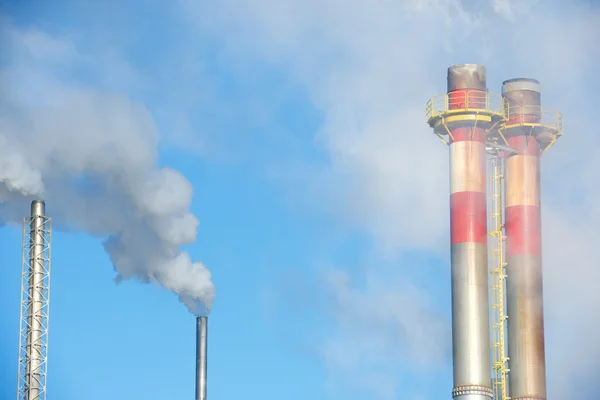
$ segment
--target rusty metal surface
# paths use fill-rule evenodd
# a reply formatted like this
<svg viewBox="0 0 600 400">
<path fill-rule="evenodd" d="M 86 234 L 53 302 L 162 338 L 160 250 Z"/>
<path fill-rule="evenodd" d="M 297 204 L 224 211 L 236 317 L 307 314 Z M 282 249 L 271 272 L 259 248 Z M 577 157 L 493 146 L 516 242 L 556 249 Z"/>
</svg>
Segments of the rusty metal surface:
<svg viewBox="0 0 600 400">
<path fill-rule="evenodd" d="M 518 107 L 521 108 L 521 114 L 534 115 L 539 115 L 541 112 L 540 106 L 541 102 L 540 84 L 537 80 L 522 78 L 513 79 L 503 82 L 502 91 L 502 95 L 508 102 L 510 107 L 514 109 Z"/>
<path fill-rule="evenodd" d="M 546 399 L 545 345 L 544 340 L 543 293 L 541 256 L 535 255 L 514 255 L 507 258 L 507 306 L 509 318 L 508 323 L 510 382 L 510 394 L 512 399 L 531 398 Z"/>
<path fill-rule="evenodd" d="M 530 114 L 531 112 L 527 111 L 528 109 L 533 111 L 535 110 L 539 110 L 539 105 L 541 105 L 541 94 L 537 92 L 522 90 L 524 91 L 512 91 L 507 93 L 503 93 L 503 97 L 509 102 L 510 107 L 522 107 L 526 109 L 525 114 Z M 534 106 L 532 107 L 526 107 L 528 106 Z"/>
<path fill-rule="evenodd" d="M 541 85 L 539 81 L 535 79 L 525 78 L 516 78 L 504 81 L 502 85 L 502 95 L 515 91 L 530 91 L 534 92 L 541 93 Z"/>
<path fill-rule="evenodd" d="M 542 116 L 540 84 L 538 80 L 525 78 L 517 78 L 509 80 L 503 82 L 502 91 L 502 95 L 507 103 L 508 119 L 508 124 L 512 124 L 520 122 L 533 123 L 538 123 Z M 525 127 L 521 129 L 512 129 L 506 132 L 507 136 L 523 135 L 528 134 L 529 128 Z"/>
<path fill-rule="evenodd" d="M 448 92 L 463 89 L 481 90 L 483 91 L 487 90 L 486 83 L 486 70 L 485 66 L 476 64 L 460 64 L 451 66 L 448 68 L 447 83 L 447 88 Z"/>
<path fill-rule="evenodd" d="M 474 385 L 491 388 L 490 367 L 490 342 L 487 255 L 487 243 L 459 243 L 451 246 L 452 280 L 452 317 L 454 378 L 455 387 Z M 485 396 L 468 394 L 460 399 L 489 399 Z"/>
</svg>

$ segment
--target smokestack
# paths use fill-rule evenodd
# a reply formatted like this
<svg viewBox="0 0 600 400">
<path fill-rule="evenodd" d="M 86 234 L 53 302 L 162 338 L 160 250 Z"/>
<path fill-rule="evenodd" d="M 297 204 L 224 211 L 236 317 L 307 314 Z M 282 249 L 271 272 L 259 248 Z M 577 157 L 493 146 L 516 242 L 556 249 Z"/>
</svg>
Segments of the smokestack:
<svg viewBox="0 0 600 400">
<path fill-rule="evenodd" d="M 508 156 L 505 166 L 505 221 L 507 244 L 506 250 L 508 329 L 508 344 L 510 376 L 510 399 L 546 399 L 545 353 L 544 330 L 541 242 L 540 179 L 540 134 L 542 112 L 541 107 L 540 83 L 532 79 L 511 79 L 503 83 L 502 94 L 509 105 L 509 112 L 504 133 L 510 146 L 519 152 Z"/>
<path fill-rule="evenodd" d="M 490 349 L 487 250 L 486 124 L 473 122 L 474 113 L 469 109 L 485 109 L 487 105 L 486 71 L 484 66 L 472 64 L 454 65 L 448 69 L 448 110 L 465 109 L 465 118 L 451 126 L 450 163 L 451 195 L 450 195 L 452 315 L 454 387 L 453 399 L 487 400 L 493 396 L 490 373 Z"/>
<path fill-rule="evenodd" d="M 195 400 L 206 400 L 207 386 L 207 316 L 196 317 L 196 365 Z"/>
<path fill-rule="evenodd" d="M 491 378 L 487 250 L 487 217 L 486 140 L 487 130 L 493 128 L 503 117 L 503 109 L 491 110 L 486 83 L 486 70 L 484 66 L 475 64 L 462 64 L 449 67 L 447 78 L 447 94 L 437 96 L 431 99 L 427 106 L 427 121 L 438 136 L 446 136 L 450 154 L 450 214 L 452 325 L 453 357 L 453 398 L 461 400 L 488 400 L 492 398 Z"/>
</svg>

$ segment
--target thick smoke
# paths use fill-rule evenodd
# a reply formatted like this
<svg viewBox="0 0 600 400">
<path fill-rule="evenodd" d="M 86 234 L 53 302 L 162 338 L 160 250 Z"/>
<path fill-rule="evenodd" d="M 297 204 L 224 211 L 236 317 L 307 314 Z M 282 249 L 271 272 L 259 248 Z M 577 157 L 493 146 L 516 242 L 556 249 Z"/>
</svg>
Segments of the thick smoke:
<svg viewBox="0 0 600 400">
<path fill-rule="evenodd" d="M 0 222 L 11 224 L 18 223 L 27 211 L 29 201 L 38 198 L 46 200 L 49 213 L 58 225 L 70 230 L 82 231 L 104 239 L 104 246 L 117 273 L 116 282 L 133 278 L 146 283 L 156 283 L 174 292 L 193 314 L 204 314 L 210 311 L 215 295 L 215 290 L 209 270 L 200 262 L 195 262 L 180 248 L 195 241 L 198 220 L 190 211 L 193 189 L 191 183 L 178 172 L 170 168 L 158 166 L 159 134 L 152 118 L 144 107 L 121 96 L 90 91 L 83 87 L 69 86 L 36 70 L 37 62 L 47 65 L 70 56 L 58 42 L 35 32 L 18 33 L 4 30 L 2 43 L 13 50 L 8 65 L 1 71 L 0 114 Z"/>
</svg>

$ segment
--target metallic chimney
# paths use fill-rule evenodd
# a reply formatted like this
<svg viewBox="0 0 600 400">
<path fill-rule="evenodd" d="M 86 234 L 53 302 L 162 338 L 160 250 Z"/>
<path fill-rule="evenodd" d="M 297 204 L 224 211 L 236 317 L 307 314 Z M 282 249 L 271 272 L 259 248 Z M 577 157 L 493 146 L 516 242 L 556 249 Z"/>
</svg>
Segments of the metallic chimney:
<svg viewBox="0 0 600 400">
<path fill-rule="evenodd" d="M 487 220 L 486 138 L 488 133 L 502 117 L 502 109 L 490 110 L 486 79 L 486 70 L 484 66 L 475 64 L 462 64 L 449 67 L 447 78 L 447 93 L 433 98 L 428 102 L 426 111 L 428 123 L 449 147 L 450 203 L 451 292 L 452 312 L 453 376 L 452 397 L 457 400 L 490 400 L 493 396 L 491 377 L 488 283 Z"/>
<path fill-rule="evenodd" d="M 502 94 L 508 104 L 508 119 L 505 132 L 509 145 L 519 152 L 507 157 L 505 165 L 505 218 L 507 245 L 506 253 L 508 325 L 508 344 L 510 376 L 510 395 L 513 400 L 546 399 L 545 351 L 544 336 L 541 230 L 540 189 L 540 156 L 542 148 L 539 141 L 543 137 L 535 129 L 540 122 L 542 115 L 540 96 L 540 83 L 532 79 L 514 79 L 503 82 Z"/>
<path fill-rule="evenodd" d="M 451 137 L 449 146 L 450 154 L 450 195 L 452 318 L 454 373 L 453 397 L 462 400 L 486 400 L 491 398 L 489 308 L 488 295 L 486 185 L 486 125 L 474 123 L 470 110 L 482 109 L 486 107 L 486 70 L 482 65 L 467 64 L 451 66 L 448 70 L 448 109 L 465 109 L 465 117 L 450 127 Z"/>
<path fill-rule="evenodd" d="M 206 400 L 207 386 L 207 317 L 203 316 L 201 317 L 197 317 L 196 322 L 196 375 L 195 400 Z"/>
</svg>

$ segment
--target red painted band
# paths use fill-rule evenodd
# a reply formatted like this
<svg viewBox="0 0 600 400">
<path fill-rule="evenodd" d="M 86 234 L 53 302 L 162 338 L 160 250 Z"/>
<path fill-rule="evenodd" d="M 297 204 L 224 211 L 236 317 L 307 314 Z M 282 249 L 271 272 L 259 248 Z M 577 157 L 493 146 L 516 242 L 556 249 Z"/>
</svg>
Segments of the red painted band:
<svg viewBox="0 0 600 400">
<path fill-rule="evenodd" d="M 541 119 L 539 116 L 530 114 L 518 114 L 516 115 L 511 115 L 508 119 L 506 124 L 509 125 L 519 124 L 524 123 L 539 123 Z"/>
<path fill-rule="evenodd" d="M 540 149 L 539 144 L 536 139 L 532 136 L 526 135 L 521 135 L 507 138 L 509 146 L 513 148 L 518 150 L 520 154 L 529 155 L 540 155 Z"/>
<path fill-rule="evenodd" d="M 455 128 L 451 130 L 452 136 L 450 139 L 451 143 L 462 141 L 472 141 L 476 142 L 485 143 L 486 137 L 486 133 L 485 129 L 479 128 L 474 128 L 471 126 L 467 126 L 465 127 L 461 127 Z"/>
<path fill-rule="evenodd" d="M 487 101 L 487 94 L 485 91 L 469 89 L 460 89 L 448 92 L 448 110 L 467 109 L 485 109 Z"/>
<path fill-rule="evenodd" d="M 487 226 L 486 203 L 486 194 L 482 192 L 474 192 L 464 191 L 455 193 L 450 196 L 450 216 L 451 238 L 451 244 L 464 243 L 468 242 L 487 243 Z"/>
<path fill-rule="evenodd" d="M 541 212 L 539 207 L 535 206 L 525 206 L 520 205 L 507 207 L 505 211 L 505 224 L 507 247 L 506 254 L 508 256 L 528 254 L 533 255 L 541 255 Z"/>
</svg>

